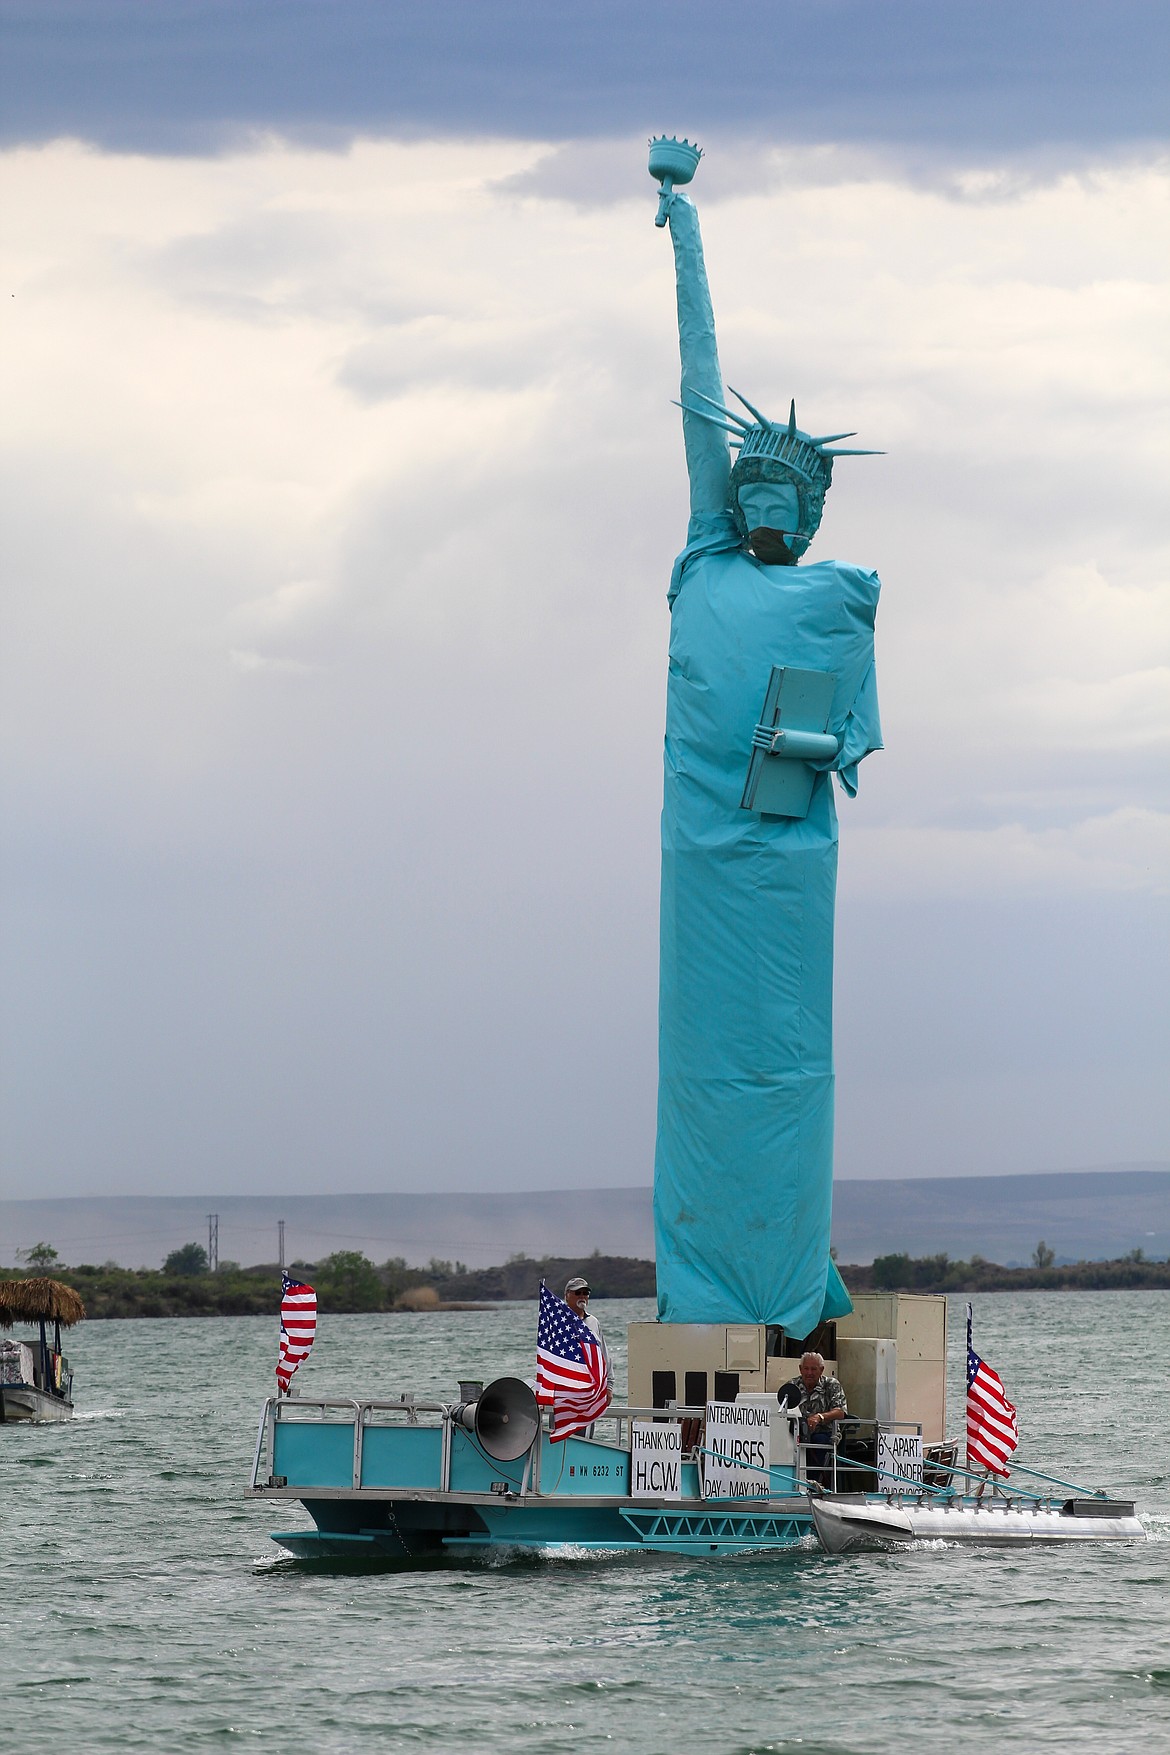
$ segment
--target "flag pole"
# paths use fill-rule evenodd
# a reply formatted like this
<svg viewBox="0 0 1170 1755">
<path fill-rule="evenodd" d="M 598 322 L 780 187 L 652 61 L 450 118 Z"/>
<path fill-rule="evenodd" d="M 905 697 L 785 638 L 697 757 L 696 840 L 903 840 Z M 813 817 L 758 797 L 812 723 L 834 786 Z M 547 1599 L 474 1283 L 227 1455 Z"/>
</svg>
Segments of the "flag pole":
<svg viewBox="0 0 1170 1755">
<path fill-rule="evenodd" d="M 966 1378 L 969 1387 L 971 1376 L 971 1360 L 973 1352 L 972 1332 L 973 1328 L 973 1303 L 968 1299 L 966 1306 L 966 1343 L 967 1349 Z M 974 1495 L 977 1502 L 981 1500 L 989 1478 L 989 1471 L 984 1467 L 983 1478 L 979 1483 Z M 969 1469 L 972 1459 L 969 1441 L 967 1451 L 967 1464 Z"/>
</svg>

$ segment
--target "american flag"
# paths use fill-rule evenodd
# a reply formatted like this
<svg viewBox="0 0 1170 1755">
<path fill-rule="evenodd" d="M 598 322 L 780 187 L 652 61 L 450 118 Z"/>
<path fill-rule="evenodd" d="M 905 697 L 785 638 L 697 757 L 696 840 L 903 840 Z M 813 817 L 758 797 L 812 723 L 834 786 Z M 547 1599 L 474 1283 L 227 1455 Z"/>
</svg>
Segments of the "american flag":
<svg viewBox="0 0 1170 1755">
<path fill-rule="evenodd" d="M 967 1468 L 982 1469 L 1004 1478 L 1010 1474 L 1006 1461 L 1018 1446 L 1018 1429 L 1015 1406 L 1007 1399 L 1001 1379 L 972 1349 L 972 1306 L 967 1304 Z"/>
<path fill-rule="evenodd" d="M 293 1279 L 286 1272 L 283 1276 L 280 1321 L 280 1347 L 276 1375 L 281 1394 L 288 1394 L 292 1377 L 312 1347 L 317 1322 L 317 1300 L 315 1291 L 311 1286 Z"/>
<path fill-rule="evenodd" d="M 537 1345 L 536 1397 L 539 1404 L 554 1410 L 550 1440 L 555 1443 L 586 1429 L 608 1406 L 610 1399 L 608 1363 L 602 1344 L 587 1324 L 541 1282 Z"/>
</svg>

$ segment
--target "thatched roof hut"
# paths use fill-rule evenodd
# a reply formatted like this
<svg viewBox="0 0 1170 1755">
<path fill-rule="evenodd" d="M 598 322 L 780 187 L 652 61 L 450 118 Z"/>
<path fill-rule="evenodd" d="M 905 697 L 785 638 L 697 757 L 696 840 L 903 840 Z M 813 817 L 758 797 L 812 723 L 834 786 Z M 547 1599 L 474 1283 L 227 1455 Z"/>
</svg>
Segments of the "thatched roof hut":
<svg viewBox="0 0 1170 1755">
<path fill-rule="evenodd" d="M 30 1278 L 19 1280 L 0 1280 L 0 1327 L 7 1328 L 15 1321 L 34 1322 L 45 1320 L 58 1322 L 64 1327 L 71 1327 L 86 1317 L 82 1298 L 73 1288 L 51 1278 Z"/>
</svg>

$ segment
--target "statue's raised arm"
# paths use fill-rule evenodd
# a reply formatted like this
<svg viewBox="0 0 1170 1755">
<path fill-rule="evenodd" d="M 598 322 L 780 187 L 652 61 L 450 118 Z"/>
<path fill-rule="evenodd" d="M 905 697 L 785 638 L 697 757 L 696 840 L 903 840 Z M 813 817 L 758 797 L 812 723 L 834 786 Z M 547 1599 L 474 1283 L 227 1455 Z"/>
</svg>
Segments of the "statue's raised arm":
<svg viewBox="0 0 1170 1755">
<path fill-rule="evenodd" d="M 797 428 L 794 401 L 786 421 L 772 422 L 736 391 L 731 392 L 750 418 L 726 406 L 698 215 L 691 201 L 674 186 L 692 181 L 702 150 L 689 142 L 661 137 L 650 142 L 649 170 L 662 183 L 656 224 L 670 226 L 675 259 L 684 439 L 690 484 L 691 542 L 717 533 L 715 521 L 731 517 L 741 540 L 764 565 L 792 565 L 803 555 L 819 526 L 835 456 L 874 454 L 863 451 L 825 448 L 855 435 L 845 432 L 813 437 Z M 733 467 L 729 452 L 739 450 Z"/>
<path fill-rule="evenodd" d="M 690 487 L 691 539 L 702 533 L 706 521 L 731 512 L 731 461 L 727 429 L 693 412 L 706 406 L 713 412 L 723 408 L 723 389 L 712 304 L 706 271 L 698 214 L 688 197 L 673 191 L 673 184 L 691 181 L 701 155 L 700 149 L 687 142 L 656 141 L 651 144 L 650 171 L 663 181 L 656 224 L 669 224 L 675 259 L 677 308 L 681 367 L 680 401 Z"/>
</svg>

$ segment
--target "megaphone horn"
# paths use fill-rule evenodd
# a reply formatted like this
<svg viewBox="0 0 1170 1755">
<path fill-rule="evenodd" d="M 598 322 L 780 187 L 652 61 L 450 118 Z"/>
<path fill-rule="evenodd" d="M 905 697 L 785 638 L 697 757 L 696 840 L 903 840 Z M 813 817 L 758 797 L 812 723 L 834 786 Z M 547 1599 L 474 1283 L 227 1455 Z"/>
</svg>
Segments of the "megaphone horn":
<svg viewBox="0 0 1170 1755">
<path fill-rule="evenodd" d="M 539 1430 L 540 1416 L 534 1392 L 527 1383 L 512 1377 L 504 1377 L 489 1383 L 474 1402 L 464 1404 L 456 1410 L 455 1418 L 467 1430 L 472 1432 L 487 1455 L 498 1461 L 515 1461 L 528 1452 Z"/>
</svg>

